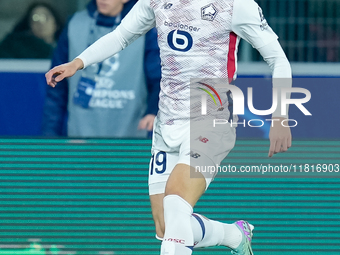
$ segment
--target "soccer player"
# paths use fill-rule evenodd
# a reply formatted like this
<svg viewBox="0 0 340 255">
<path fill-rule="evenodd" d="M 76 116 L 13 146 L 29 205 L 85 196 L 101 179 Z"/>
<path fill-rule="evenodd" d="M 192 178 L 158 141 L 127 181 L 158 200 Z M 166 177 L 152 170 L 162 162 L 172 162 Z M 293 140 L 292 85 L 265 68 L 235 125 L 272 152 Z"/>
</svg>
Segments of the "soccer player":
<svg viewBox="0 0 340 255">
<path fill-rule="evenodd" d="M 221 245 L 231 248 L 233 254 L 244 255 L 252 255 L 251 242 L 253 226 L 242 220 L 232 224 L 227 224 L 211 220 L 197 214 L 193 214 L 193 207 L 212 181 L 212 177 L 198 172 L 199 178 L 191 178 L 190 172 L 194 165 L 218 165 L 233 147 L 235 140 L 235 128 L 228 125 L 216 127 L 205 127 L 195 113 L 190 110 L 190 92 L 190 78 L 223 78 L 229 82 L 236 78 L 236 65 L 237 47 L 241 37 L 257 49 L 271 68 L 274 78 L 291 78 L 290 65 L 277 39 L 276 35 L 269 26 L 258 5 L 252 0 L 168 0 L 139 0 L 115 31 L 101 38 L 71 62 L 54 68 L 46 74 L 47 83 L 53 87 L 64 78 L 72 76 L 77 71 L 111 56 L 123 49 L 156 25 L 162 63 L 162 76 L 159 109 L 155 122 L 149 176 L 149 191 L 153 216 L 156 228 L 156 237 L 162 240 L 161 255 L 190 255 L 194 247 L 203 247 Z M 291 136 L 290 129 L 276 123 L 270 129 L 270 141 L 269 158 L 275 153 L 286 151 L 291 145 Z M 229 117 L 232 112 L 228 110 L 230 95 L 226 89 L 221 97 L 224 111 L 216 111 L 211 115 Z M 191 147 L 198 142 L 208 141 L 200 152 Z M 290 82 L 277 82 L 273 79 L 273 87 L 291 86 Z M 283 119 L 288 116 L 280 116 L 279 108 L 272 115 L 278 119 Z M 202 139 L 196 141 L 199 134 Z M 203 127 L 197 129 L 191 127 Z"/>
</svg>

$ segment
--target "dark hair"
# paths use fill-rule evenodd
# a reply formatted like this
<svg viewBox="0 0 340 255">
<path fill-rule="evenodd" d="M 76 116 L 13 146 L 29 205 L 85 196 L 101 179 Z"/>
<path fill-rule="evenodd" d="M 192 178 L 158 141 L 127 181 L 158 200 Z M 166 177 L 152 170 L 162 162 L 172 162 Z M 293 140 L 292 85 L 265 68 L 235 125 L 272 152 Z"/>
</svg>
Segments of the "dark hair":
<svg viewBox="0 0 340 255">
<path fill-rule="evenodd" d="M 30 23 L 31 16 L 34 9 L 38 7 L 44 7 L 48 9 L 50 11 L 54 18 L 57 26 L 57 29 L 54 36 L 55 40 L 57 40 L 62 30 L 63 26 L 63 24 L 59 15 L 53 7 L 47 3 L 43 2 L 37 2 L 32 4 L 31 4 L 27 10 L 23 18 L 18 22 L 13 31 L 16 32 L 30 31 L 31 30 Z"/>
</svg>

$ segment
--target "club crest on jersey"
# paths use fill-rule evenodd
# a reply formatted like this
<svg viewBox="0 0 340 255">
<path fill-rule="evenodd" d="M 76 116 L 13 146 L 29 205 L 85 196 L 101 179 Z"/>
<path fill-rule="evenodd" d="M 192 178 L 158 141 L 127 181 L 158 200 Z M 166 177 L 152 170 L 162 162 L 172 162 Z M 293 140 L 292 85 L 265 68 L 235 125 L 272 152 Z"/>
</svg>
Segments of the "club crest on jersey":
<svg viewBox="0 0 340 255">
<path fill-rule="evenodd" d="M 201 8 L 201 17 L 203 20 L 212 21 L 214 20 L 218 12 L 217 8 L 212 4 L 208 4 L 210 5 L 207 5 Z"/>
</svg>

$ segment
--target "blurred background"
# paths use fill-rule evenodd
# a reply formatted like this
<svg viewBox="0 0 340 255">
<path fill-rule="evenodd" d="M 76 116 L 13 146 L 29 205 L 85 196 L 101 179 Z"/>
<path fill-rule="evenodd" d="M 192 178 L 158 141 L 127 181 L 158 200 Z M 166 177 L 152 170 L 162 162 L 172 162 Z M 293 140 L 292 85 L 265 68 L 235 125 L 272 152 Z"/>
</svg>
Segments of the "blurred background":
<svg viewBox="0 0 340 255">
<path fill-rule="evenodd" d="M 25 13 L 28 7 L 33 3 L 39 2 L 35 0 L 0 0 L 0 40 L 3 40 L 7 33 L 9 33 L 14 27 L 16 23 Z M 66 22 L 68 17 L 78 10 L 84 9 L 89 0 L 60 0 L 56 1 L 50 0 L 42 0 L 41 2 L 45 2 L 51 4 L 57 11 L 60 15 L 64 23 Z"/>
<path fill-rule="evenodd" d="M 66 138 L 52 139 L 42 138 L 41 125 L 46 86 L 44 74 L 51 65 L 50 55 L 56 45 L 54 40 L 29 51 L 21 49 L 20 44 L 14 44 L 10 40 L 5 43 L 6 50 L 0 53 L 0 255 L 51 254 L 159 254 L 159 243 L 155 238 L 148 197 L 146 172 L 149 164 L 151 141 L 147 139 L 82 139 Z M 270 159 L 266 157 L 269 142 L 263 138 L 268 136 L 269 125 L 259 128 L 238 127 L 238 141 L 235 148 L 224 163 L 233 165 L 292 164 L 304 168 L 306 164 L 325 164 L 329 169 L 339 163 L 340 153 L 339 82 L 340 70 L 340 0 L 257 0 L 269 24 L 278 35 L 281 44 L 292 64 L 294 86 L 309 89 L 313 98 L 305 105 L 313 116 L 305 116 L 295 107 L 291 107 L 290 117 L 298 120 L 298 126 L 292 129 L 295 144 L 288 152 Z M 197 206 L 197 211 L 215 219 L 230 222 L 243 218 L 255 224 L 254 252 L 263 255 L 281 254 L 316 255 L 320 254 L 339 255 L 340 245 L 338 241 L 340 222 L 339 178 L 325 176 L 314 178 L 295 176 L 283 178 L 217 178 Z M 256 109 L 268 109 L 271 105 L 271 90 L 270 70 L 259 54 L 248 44 L 242 40 L 239 50 L 238 84 L 246 95 L 246 88 L 254 86 L 254 104 Z M 0 0 L 0 43 L 13 38 L 11 34 L 29 7 L 36 0 Z M 54 7 L 62 27 L 74 12 L 84 9 L 89 0 L 42 0 Z M 218 248 L 196 251 L 195 254 L 225 254 L 225 248 Z M 256 83 L 269 89 L 256 91 Z M 244 119 L 255 118 L 250 114 L 245 114 Z M 11 51 L 12 57 L 6 54 Z"/>
<path fill-rule="evenodd" d="M 280 1 L 270 0 L 257 0 L 269 24 L 278 35 L 281 43 L 290 61 L 295 62 L 339 62 L 340 58 L 340 52 L 339 48 L 340 44 L 340 2 L 337 0 L 284 0 Z M 33 0 L 0 0 L 0 40 L 3 40 L 6 35 L 14 28 L 15 24 L 24 14 L 28 6 L 37 1 Z M 64 24 L 67 20 L 67 18 L 75 12 L 84 9 L 89 0 L 58 0 L 57 2 L 52 0 L 44 0 L 38 2 L 48 2 L 57 10 Z M 240 49 L 240 61 L 260 61 L 260 57 L 256 51 L 252 51 L 248 44 L 243 44 L 243 48 Z"/>
<path fill-rule="evenodd" d="M 35 2 L 34 0 L 0 0 L 0 40 L 6 45 L 0 48 L 0 136 L 41 136 L 42 107 L 44 103 L 46 86 L 43 75 L 50 67 L 50 57 L 57 40 L 47 45 L 39 45 L 39 47 L 20 51 L 20 44 L 10 36 L 18 21 L 22 19 L 29 5 Z M 340 76 L 340 14 L 340 0 L 283 0 L 279 1 L 271 0 L 258 0 L 267 21 L 279 37 L 280 42 L 288 58 L 292 64 L 293 76 L 300 77 L 336 78 Z M 266 77 L 270 76 L 270 70 L 257 51 L 248 44 L 242 40 L 239 49 L 239 63 L 238 70 L 239 78 Z M 64 26 L 67 21 L 75 11 L 84 9 L 88 0 L 43 0 L 53 7 L 60 18 L 60 27 Z M 313 125 L 313 132 L 306 136 L 303 130 L 311 127 L 308 118 L 301 121 L 301 125 L 293 131 L 297 137 L 339 137 L 339 133 L 321 132 L 322 125 Z M 239 137 L 264 137 L 260 130 L 245 128 L 239 131 Z M 330 90 L 325 100 L 329 102 L 337 98 L 329 98 L 330 95 L 335 97 L 339 92 L 334 79 L 331 83 L 319 80 L 323 83 L 327 83 Z M 301 80 L 293 86 L 319 91 L 320 84 L 311 85 L 309 81 Z M 255 99 L 255 106 L 259 109 L 267 109 L 271 97 Z M 246 86 L 239 79 L 239 85 L 245 92 Z M 315 94 L 312 94 L 312 104 L 317 105 Z M 6 37 L 10 37 L 5 44 Z M 317 115 L 323 113 L 313 112 Z M 290 108 L 294 111 L 294 107 Z"/>
</svg>

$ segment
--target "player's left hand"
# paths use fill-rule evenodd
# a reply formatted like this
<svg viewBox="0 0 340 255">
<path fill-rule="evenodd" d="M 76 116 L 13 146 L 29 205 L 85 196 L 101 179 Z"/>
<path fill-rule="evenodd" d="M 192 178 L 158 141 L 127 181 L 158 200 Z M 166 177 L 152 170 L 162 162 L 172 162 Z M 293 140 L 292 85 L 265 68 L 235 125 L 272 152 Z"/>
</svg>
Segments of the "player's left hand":
<svg viewBox="0 0 340 255">
<path fill-rule="evenodd" d="M 280 152 L 284 152 L 288 150 L 288 148 L 290 148 L 292 144 L 292 140 L 291 131 L 289 127 L 283 127 L 281 123 L 285 118 L 276 117 L 272 119 L 280 119 L 280 121 L 276 121 L 272 122 L 274 123 L 271 127 L 269 135 L 270 142 L 270 146 L 268 156 L 271 157 L 275 154 Z"/>
<path fill-rule="evenodd" d="M 138 127 L 138 129 L 145 129 L 149 131 L 152 131 L 153 127 L 154 120 L 156 116 L 152 114 L 148 114 L 140 120 Z"/>
</svg>

